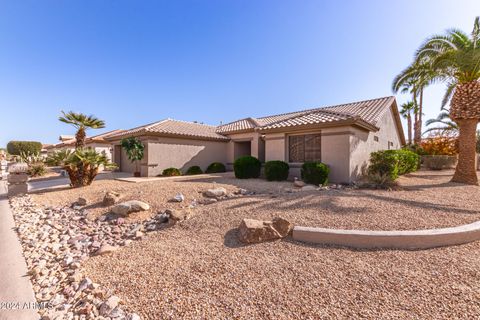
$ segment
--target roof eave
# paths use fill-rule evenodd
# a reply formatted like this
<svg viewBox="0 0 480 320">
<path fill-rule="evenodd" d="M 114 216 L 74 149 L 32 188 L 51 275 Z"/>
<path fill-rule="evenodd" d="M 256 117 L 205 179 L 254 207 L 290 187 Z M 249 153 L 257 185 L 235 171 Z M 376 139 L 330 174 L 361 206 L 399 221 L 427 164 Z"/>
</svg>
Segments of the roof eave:
<svg viewBox="0 0 480 320">
<path fill-rule="evenodd" d="M 260 128 L 257 130 L 261 133 L 271 133 L 282 132 L 289 131 L 287 132 L 296 131 L 302 131 L 310 129 L 314 130 L 315 129 L 320 129 L 336 127 L 345 126 L 356 126 L 365 129 L 369 131 L 378 131 L 379 128 L 361 119 L 353 118 L 354 119 L 340 120 L 320 123 L 300 125 L 288 126 L 283 127 L 266 129 L 264 128 Z"/>
</svg>

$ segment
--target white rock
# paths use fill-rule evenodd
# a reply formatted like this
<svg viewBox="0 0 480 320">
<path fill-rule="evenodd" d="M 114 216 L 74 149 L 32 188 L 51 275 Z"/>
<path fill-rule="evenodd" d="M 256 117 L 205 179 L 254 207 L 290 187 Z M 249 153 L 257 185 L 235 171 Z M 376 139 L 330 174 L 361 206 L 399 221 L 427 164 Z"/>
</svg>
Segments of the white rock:
<svg viewBox="0 0 480 320">
<path fill-rule="evenodd" d="M 183 202 L 185 199 L 184 195 L 181 193 L 179 193 L 175 195 L 172 199 L 172 201 L 177 202 Z"/>
</svg>

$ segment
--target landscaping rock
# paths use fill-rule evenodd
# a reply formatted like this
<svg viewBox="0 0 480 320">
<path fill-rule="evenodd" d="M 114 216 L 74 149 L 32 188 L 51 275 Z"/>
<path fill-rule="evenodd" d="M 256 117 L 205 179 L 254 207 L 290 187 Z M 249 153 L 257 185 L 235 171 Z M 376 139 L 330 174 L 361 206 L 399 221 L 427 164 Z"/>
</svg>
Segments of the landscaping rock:
<svg viewBox="0 0 480 320">
<path fill-rule="evenodd" d="M 273 221 L 265 221 L 250 219 L 243 219 L 239 227 L 239 239 L 241 242 L 250 244 L 273 240 L 278 239 L 285 237 L 289 234 L 293 227 L 288 221 L 282 218 L 274 218 Z"/>
<path fill-rule="evenodd" d="M 106 244 L 102 246 L 97 250 L 95 254 L 98 255 L 103 255 L 111 253 L 117 250 L 119 248 L 109 245 L 110 244 Z"/>
<path fill-rule="evenodd" d="M 280 217 L 276 217 L 272 220 L 272 224 L 275 230 L 279 233 L 282 238 L 287 236 L 292 232 L 293 228 L 293 224 L 292 224 L 288 221 L 287 220 Z"/>
<path fill-rule="evenodd" d="M 87 200 L 85 198 L 81 197 L 80 196 L 76 202 L 76 205 L 81 206 L 83 206 L 87 205 Z"/>
<path fill-rule="evenodd" d="M 109 317 L 114 309 L 117 308 L 118 305 L 121 299 L 116 296 L 111 296 L 111 297 L 101 304 L 99 311 L 100 315 L 105 317 Z"/>
<path fill-rule="evenodd" d="M 108 191 L 105 195 L 102 202 L 104 206 L 110 206 L 115 204 L 119 202 L 122 196 L 119 193 L 111 191 Z"/>
<path fill-rule="evenodd" d="M 167 209 L 165 212 L 169 217 L 171 220 L 176 221 L 181 221 L 186 219 L 187 217 L 187 212 L 178 210 Z"/>
<path fill-rule="evenodd" d="M 293 184 L 294 184 L 295 187 L 299 187 L 300 188 L 305 186 L 306 184 L 306 183 L 300 180 L 295 180 Z"/>
<path fill-rule="evenodd" d="M 202 203 L 206 205 L 218 202 L 218 200 L 214 198 L 207 198 L 203 200 Z"/>
<path fill-rule="evenodd" d="M 274 229 L 271 222 L 257 220 L 251 219 L 243 219 L 239 227 L 239 240 L 244 243 L 257 243 L 271 240 L 280 239 L 281 235 Z"/>
<path fill-rule="evenodd" d="M 316 187 L 312 185 L 305 185 L 300 189 L 303 191 L 313 191 L 317 190 L 317 187 Z"/>
<path fill-rule="evenodd" d="M 178 193 L 180 194 L 177 194 L 173 197 L 171 201 L 174 202 L 183 202 L 185 199 L 184 195 L 182 193 Z"/>
<path fill-rule="evenodd" d="M 227 195 L 227 191 L 226 189 L 222 187 L 217 187 L 219 188 L 212 189 L 208 189 L 208 190 L 204 192 L 204 196 L 210 198 L 215 198 L 217 199 Z"/>
<path fill-rule="evenodd" d="M 128 201 L 115 205 L 111 210 L 112 212 L 119 215 L 126 216 L 132 212 L 145 211 L 150 209 L 150 206 L 146 203 L 141 201 L 135 200 L 130 200 L 132 201 Z"/>
</svg>

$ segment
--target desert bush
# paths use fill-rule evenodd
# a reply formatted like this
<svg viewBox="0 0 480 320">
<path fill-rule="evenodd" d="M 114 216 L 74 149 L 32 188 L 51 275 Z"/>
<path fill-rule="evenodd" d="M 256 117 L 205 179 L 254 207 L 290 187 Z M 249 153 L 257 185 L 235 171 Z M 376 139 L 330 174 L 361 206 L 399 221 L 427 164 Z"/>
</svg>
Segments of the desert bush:
<svg viewBox="0 0 480 320">
<path fill-rule="evenodd" d="M 163 169 L 162 176 L 181 176 L 182 174 L 180 170 L 177 168 L 171 167 L 164 170 Z"/>
<path fill-rule="evenodd" d="M 389 174 L 385 173 L 374 172 L 370 172 L 367 176 L 367 183 L 362 185 L 362 187 L 372 188 L 377 189 L 391 189 L 397 186 L 397 183 L 393 180 Z"/>
<path fill-rule="evenodd" d="M 250 156 L 242 156 L 235 160 L 234 165 L 234 169 L 235 177 L 240 179 L 257 178 L 260 176 L 261 168 L 261 162 L 257 158 Z"/>
<path fill-rule="evenodd" d="M 457 157 L 455 156 L 443 155 L 427 155 L 423 157 L 424 164 L 428 169 L 433 170 L 441 170 L 444 168 L 451 168 L 455 167 L 457 161 Z"/>
<path fill-rule="evenodd" d="M 40 142 L 34 141 L 10 141 L 7 145 L 7 149 L 8 153 L 12 155 L 16 155 L 20 156 L 22 152 L 26 154 L 38 154 L 40 153 L 42 148 L 42 144 Z"/>
<path fill-rule="evenodd" d="M 324 185 L 328 183 L 328 177 L 330 170 L 327 165 L 320 162 L 306 162 L 302 165 L 301 172 L 301 177 L 303 181 L 309 184 L 320 185 Z"/>
<path fill-rule="evenodd" d="M 33 177 L 37 177 L 45 175 L 47 171 L 45 164 L 41 162 L 30 164 L 27 172 L 29 176 Z"/>
<path fill-rule="evenodd" d="M 208 173 L 217 173 L 226 172 L 226 168 L 224 164 L 219 162 L 213 162 L 215 163 L 211 163 L 207 168 L 205 172 Z"/>
<path fill-rule="evenodd" d="M 280 161 L 269 161 L 265 163 L 265 175 L 267 180 L 270 181 L 282 181 L 287 179 L 289 174 L 289 166 L 286 162 Z"/>
<path fill-rule="evenodd" d="M 447 136 L 435 136 L 426 138 L 422 140 L 420 146 L 424 151 L 424 155 L 454 155 L 458 154 L 458 138 L 455 136 L 451 136 L 445 135 Z"/>
<path fill-rule="evenodd" d="M 203 173 L 202 169 L 198 166 L 192 166 L 188 168 L 186 172 L 187 175 L 196 175 L 201 174 Z"/>
<path fill-rule="evenodd" d="M 369 175 L 375 174 L 384 175 L 388 175 L 393 181 L 397 179 L 399 175 L 401 175 L 415 171 L 418 169 L 419 161 L 419 155 L 411 151 L 405 150 L 381 150 L 383 151 L 372 152 L 370 156 L 370 165 L 368 171 Z"/>
</svg>

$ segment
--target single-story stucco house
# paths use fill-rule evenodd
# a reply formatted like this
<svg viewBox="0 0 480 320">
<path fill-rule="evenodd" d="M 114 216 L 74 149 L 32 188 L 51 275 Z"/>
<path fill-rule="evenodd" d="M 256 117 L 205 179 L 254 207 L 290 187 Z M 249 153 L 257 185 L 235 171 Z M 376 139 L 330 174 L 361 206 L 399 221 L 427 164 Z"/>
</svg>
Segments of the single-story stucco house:
<svg viewBox="0 0 480 320">
<path fill-rule="evenodd" d="M 109 159 L 112 160 L 112 144 L 105 139 L 111 135 L 118 134 L 124 130 L 117 129 L 93 136 L 87 137 L 85 141 L 85 145 L 87 148 L 91 148 L 100 153 L 104 152 Z M 60 135 L 59 139 L 60 141 L 59 143 L 47 146 L 46 149 L 47 153 L 56 151 L 65 150 L 75 151 L 75 144 L 76 140 L 74 136 L 64 135 Z"/>
<path fill-rule="evenodd" d="M 204 170 L 211 162 L 223 162 L 230 170 L 235 159 L 244 155 L 256 156 L 260 161 L 281 160 L 289 163 L 291 176 L 300 176 L 300 167 L 304 161 L 321 161 L 331 167 L 330 181 L 340 183 L 351 183 L 362 173 L 362 169 L 368 164 L 370 152 L 387 149 L 397 149 L 406 143 L 395 98 L 394 96 L 369 100 L 256 118 L 247 118 L 218 126 L 212 126 L 194 122 L 189 122 L 167 119 L 110 135 L 104 139 L 113 143 L 113 161 L 117 163 L 121 171 L 134 172 L 135 166 L 127 158 L 120 146 L 121 138 L 136 136 L 145 144 L 145 155 L 140 167 L 142 176 L 158 176 L 165 168 L 175 167 L 185 171 L 191 166 L 198 165 Z"/>
</svg>

